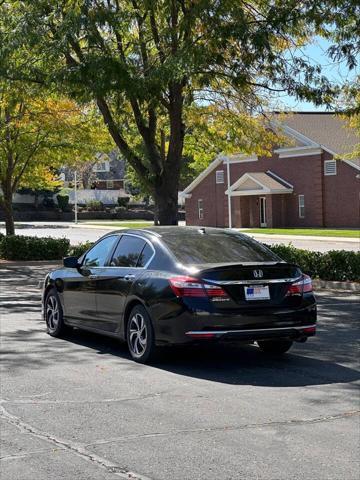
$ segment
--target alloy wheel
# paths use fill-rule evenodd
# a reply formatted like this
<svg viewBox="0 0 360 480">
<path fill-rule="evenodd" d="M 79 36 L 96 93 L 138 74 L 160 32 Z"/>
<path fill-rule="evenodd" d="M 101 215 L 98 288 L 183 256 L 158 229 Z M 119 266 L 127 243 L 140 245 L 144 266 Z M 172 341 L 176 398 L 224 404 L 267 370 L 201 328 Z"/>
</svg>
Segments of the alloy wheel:
<svg viewBox="0 0 360 480">
<path fill-rule="evenodd" d="M 55 296 L 51 295 L 48 298 L 46 308 L 46 321 L 48 326 L 51 331 L 55 331 L 59 324 L 60 314 L 59 304 L 57 299 Z"/>
<path fill-rule="evenodd" d="M 145 352 L 147 344 L 147 331 L 146 324 L 144 318 L 140 313 L 137 313 L 132 316 L 130 320 L 129 333 L 129 345 L 133 353 L 137 356 L 141 356 Z"/>
</svg>

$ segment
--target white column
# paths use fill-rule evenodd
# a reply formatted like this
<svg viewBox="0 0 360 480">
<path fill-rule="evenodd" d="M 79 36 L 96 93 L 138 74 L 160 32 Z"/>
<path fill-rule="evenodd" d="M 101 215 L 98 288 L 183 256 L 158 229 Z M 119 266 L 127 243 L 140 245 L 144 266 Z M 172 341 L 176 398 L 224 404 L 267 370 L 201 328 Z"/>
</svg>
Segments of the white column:
<svg viewBox="0 0 360 480">
<path fill-rule="evenodd" d="M 230 159 L 228 155 L 226 159 L 227 171 L 227 181 L 228 201 L 228 219 L 229 217 L 228 223 L 228 227 L 231 228 L 232 228 L 232 220 L 231 201 L 231 195 L 230 188 L 231 184 L 230 177 Z"/>
<path fill-rule="evenodd" d="M 74 204 L 75 220 L 75 224 L 79 223 L 78 222 L 78 211 L 77 194 L 77 172 L 75 169 L 74 176 Z"/>
</svg>

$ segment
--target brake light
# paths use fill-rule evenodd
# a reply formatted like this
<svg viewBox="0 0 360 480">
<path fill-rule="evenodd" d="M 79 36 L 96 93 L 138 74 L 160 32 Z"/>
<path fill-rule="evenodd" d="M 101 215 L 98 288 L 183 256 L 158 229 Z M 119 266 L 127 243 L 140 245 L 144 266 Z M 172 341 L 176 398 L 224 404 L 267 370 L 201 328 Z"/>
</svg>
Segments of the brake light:
<svg viewBox="0 0 360 480">
<path fill-rule="evenodd" d="M 170 286 L 173 291 L 177 297 L 208 297 L 213 298 L 221 297 L 222 299 L 229 298 L 227 294 L 221 286 L 204 283 L 199 279 L 187 276 L 177 276 L 169 279 Z"/>
<path fill-rule="evenodd" d="M 292 284 L 288 287 L 287 295 L 289 296 L 296 295 L 301 295 L 304 293 L 311 292 L 313 291 L 312 282 L 312 281 L 309 275 L 303 274 L 301 279 L 298 281 Z"/>
<path fill-rule="evenodd" d="M 310 334 L 315 334 L 316 332 L 316 326 L 311 326 L 303 329 L 303 333 Z"/>
</svg>

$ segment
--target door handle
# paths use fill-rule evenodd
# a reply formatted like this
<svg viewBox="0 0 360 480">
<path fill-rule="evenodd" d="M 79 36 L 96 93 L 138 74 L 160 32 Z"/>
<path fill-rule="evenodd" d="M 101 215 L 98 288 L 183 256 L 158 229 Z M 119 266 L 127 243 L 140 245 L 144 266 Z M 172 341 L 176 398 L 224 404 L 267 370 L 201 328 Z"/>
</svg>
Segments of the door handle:
<svg viewBox="0 0 360 480">
<path fill-rule="evenodd" d="M 124 276 L 124 279 L 127 281 L 131 281 L 135 279 L 135 275 L 131 274 L 128 274 Z"/>
</svg>

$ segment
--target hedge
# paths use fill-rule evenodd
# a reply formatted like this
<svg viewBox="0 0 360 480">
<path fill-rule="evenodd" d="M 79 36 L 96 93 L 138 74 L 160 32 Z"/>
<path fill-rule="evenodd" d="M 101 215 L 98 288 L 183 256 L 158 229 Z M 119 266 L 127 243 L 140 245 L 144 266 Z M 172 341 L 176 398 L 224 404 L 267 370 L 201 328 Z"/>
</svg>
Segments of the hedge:
<svg viewBox="0 0 360 480">
<path fill-rule="evenodd" d="M 69 255 L 79 257 L 89 249 L 93 244 L 93 242 L 87 241 L 74 246 L 71 246 L 69 251 Z"/>
<path fill-rule="evenodd" d="M 291 245 L 277 244 L 279 245 L 266 246 L 284 260 L 298 265 L 304 273 L 308 273 L 311 277 L 332 281 L 360 281 L 360 252 L 347 251 L 343 250 L 335 250 L 324 253 L 295 248 Z M 76 256 L 78 257 L 91 247 L 92 242 L 85 242 L 71 247 L 69 240 L 64 238 L 60 239 L 55 239 L 50 237 L 40 238 L 36 237 L 15 235 L 11 236 L 5 236 L 0 233 L 0 258 L 11 260 L 58 260 L 68 255 Z"/>
<path fill-rule="evenodd" d="M 67 255 L 70 247 L 70 241 L 65 238 L 58 239 L 49 237 L 39 237 L 16 235 L 11 235 L 9 236 L 2 236 L 0 239 L 0 258 L 11 260 L 57 260 L 62 258 Z"/>
<path fill-rule="evenodd" d="M 319 278 L 323 280 L 336 281 L 360 281 L 360 252 L 340 250 L 333 250 L 324 253 L 295 248 L 291 245 L 276 244 L 278 245 L 266 246 L 284 260 L 298 265 L 302 271 L 314 278 Z"/>
</svg>

